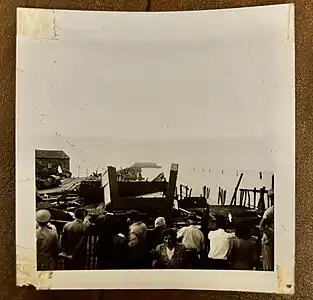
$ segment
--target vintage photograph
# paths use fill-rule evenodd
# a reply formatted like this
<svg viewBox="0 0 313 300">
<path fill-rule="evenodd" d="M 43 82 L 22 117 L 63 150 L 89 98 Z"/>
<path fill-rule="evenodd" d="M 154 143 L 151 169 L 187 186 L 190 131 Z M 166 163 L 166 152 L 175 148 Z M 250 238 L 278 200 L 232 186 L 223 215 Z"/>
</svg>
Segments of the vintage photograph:
<svg viewBox="0 0 313 300">
<path fill-rule="evenodd" d="M 101 167 L 102 161 L 97 169 L 84 168 L 86 173 L 80 176 L 82 166 L 78 165 L 75 173 L 71 167 L 71 156 L 63 150 L 45 149 L 37 149 L 35 153 L 36 175 L 36 212 L 37 266 L 38 270 L 131 269 L 209 269 L 274 271 L 274 174 L 269 172 L 215 170 L 208 169 L 180 168 L 180 164 L 172 163 L 170 168 L 163 168 L 160 164 L 153 162 L 135 162 L 130 165 Z M 145 147 L 140 142 L 138 147 Z M 86 157 L 85 165 L 89 163 Z"/>
<path fill-rule="evenodd" d="M 141 13 L 75 11 L 19 8 L 17 12 L 16 105 L 16 251 L 17 285 L 30 285 L 40 289 L 162 289 L 215 290 L 282 293 L 292 294 L 294 290 L 295 153 L 294 140 L 294 40 L 293 5 L 275 5 L 261 7 L 187 12 Z"/>
</svg>

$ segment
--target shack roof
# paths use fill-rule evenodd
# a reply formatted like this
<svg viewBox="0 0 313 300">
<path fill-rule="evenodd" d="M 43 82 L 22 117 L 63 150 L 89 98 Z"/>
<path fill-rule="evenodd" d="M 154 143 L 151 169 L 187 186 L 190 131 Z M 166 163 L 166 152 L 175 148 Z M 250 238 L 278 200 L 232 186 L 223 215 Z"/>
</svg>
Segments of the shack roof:
<svg viewBox="0 0 313 300">
<path fill-rule="evenodd" d="M 36 159 L 40 158 L 49 159 L 69 159 L 70 157 L 62 150 L 46 150 L 36 149 L 35 152 L 35 157 Z"/>
</svg>

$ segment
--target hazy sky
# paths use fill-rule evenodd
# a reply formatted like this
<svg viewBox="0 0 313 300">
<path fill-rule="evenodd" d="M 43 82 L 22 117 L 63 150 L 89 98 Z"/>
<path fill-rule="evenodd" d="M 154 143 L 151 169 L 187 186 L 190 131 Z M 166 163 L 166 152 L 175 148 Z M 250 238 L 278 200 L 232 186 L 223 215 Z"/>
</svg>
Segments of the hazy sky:
<svg viewBox="0 0 313 300">
<path fill-rule="evenodd" d="M 17 62 L 17 137 L 20 161 L 30 160 L 26 149 L 63 149 L 71 156 L 71 170 L 75 175 L 86 170 L 90 172 L 107 165 L 126 166 L 137 161 L 155 161 L 166 168 L 173 162 L 179 163 L 185 181 L 191 169 L 246 170 L 274 172 L 276 167 L 277 133 L 290 116 L 289 111 L 293 104 L 289 100 L 293 82 L 292 66 L 285 63 L 292 53 L 289 44 L 284 42 L 288 34 L 282 24 L 287 21 L 285 12 L 267 16 L 269 23 L 257 13 L 246 14 L 246 9 L 235 14 L 228 10 L 211 18 L 206 14 L 180 14 L 173 23 L 167 13 L 157 19 L 129 14 L 126 22 L 117 22 L 118 18 L 109 13 L 82 14 L 78 24 L 70 14 L 65 18 L 64 12 L 56 12 L 58 40 L 36 40 L 19 36 Z M 146 18 L 146 26 L 142 26 L 142 18 Z M 261 20 L 252 23 L 251 18 Z M 192 183 L 203 180 L 198 177 Z M 220 27 L 220 23 L 230 25 Z"/>
</svg>

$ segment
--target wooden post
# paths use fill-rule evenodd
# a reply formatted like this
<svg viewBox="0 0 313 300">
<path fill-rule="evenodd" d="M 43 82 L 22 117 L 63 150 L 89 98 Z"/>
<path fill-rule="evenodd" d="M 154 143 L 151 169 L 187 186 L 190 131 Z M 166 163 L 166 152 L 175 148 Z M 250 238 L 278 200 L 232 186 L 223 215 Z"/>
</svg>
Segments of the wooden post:
<svg viewBox="0 0 313 300">
<path fill-rule="evenodd" d="M 208 206 L 209 204 L 209 202 L 208 202 L 210 195 L 210 189 L 207 189 L 207 201 L 206 202 Z"/>
<path fill-rule="evenodd" d="M 171 228 L 173 224 L 173 211 L 172 213 L 174 202 L 174 195 L 176 184 L 178 172 L 178 164 L 176 164 L 172 163 L 170 173 L 168 186 L 167 193 L 167 198 L 166 217 L 166 223 L 169 229 L 170 228 Z"/>
<path fill-rule="evenodd" d="M 240 192 L 240 206 L 242 206 L 244 194 L 244 192 L 242 189 Z"/>
<path fill-rule="evenodd" d="M 226 199 L 226 190 L 224 190 L 223 204 L 224 205 L 225 205 Z"/>
<path fill-rule="evenodd" d="M 220 191 L 220 195 L 219 198 L 220 196 L 220 201 L 223 206 L 224 204 L 223 198 L 224 192 L 223 194 L 223 190 L 221 187 Z"/>
<path fill-rule="evenodd" d="M 253 207 L 255 210 L 256 206 L 256 186 L 253 191 L 253 196 L 254 198 L 253 202 L 254 200 L 253 204 Z"/>
<path fill-rule="evenodd" d="M 272 176 L 272 190 L 273 194 L 271 198 L 271 204 L 270 202 L 271 206 L 274 205 L 275 198 L 274 183 L 274 173 Z"/>
<path fill-rule="evenodd" d="M 265 210 L 265 200 L 264 195 L 265 197 L 264 193 L 265 195 L 265 187 L 262 187 L 260 190 L 260 197 L 258 205 L 258 209 L 263 210 Z"/>
<path fill-rule="evenodd" d="M 183 186 L 184 185 L 180 184 L 180 200 L 184 199 L 183 198 Z"/>
<path fill-rule="evenodd" d="M 219 186 L 218 197 L 218 206 L 220 203 L 220 188 Z"/>
<path fill-rule="evenodd" d="M 115 204 L 117 200 L 118 202 L 119 197 L 119 194 L 117 178 L 116 168 L 111 166 L 108 166 L 108 177 L 109 181 L 110 193 L 111 202 L 114 208 L 114 202 Z"/>
<path fill-rule="evenodd" d="M 237 192 L 241 182 L 243 176 L 243 172 L 242 174 L 241 172 L 240 177 L 235 188 L 233 196 L 231 200 L 231 205 L 236 205 L 237 197 Z"/>
<path fill-rule="evenodd" d="M 250 193 L 251 192 L 247 191 L 248 195 L 248 206 L 250 209 L 251 204 Z"/>
<path fill-rule="evenodd" d="M 205 185 L 203 188 L 203 197 L 206 198 L 207 196 L 207 189 Z"/>
</svg>

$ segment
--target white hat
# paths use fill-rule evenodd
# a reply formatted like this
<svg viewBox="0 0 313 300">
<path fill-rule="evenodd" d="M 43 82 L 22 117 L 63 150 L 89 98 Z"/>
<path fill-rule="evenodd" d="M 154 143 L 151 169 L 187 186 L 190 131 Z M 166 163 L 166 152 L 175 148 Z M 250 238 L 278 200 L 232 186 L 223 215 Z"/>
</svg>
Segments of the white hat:
<svg viewBox="0 0 313 300">
<path fill-rule="evenodd" d="M 164 217 L 158 217 L 155 221 L 155 227 L 166 226 L 166 222 Z"/>
<path fill-rule="evenodd" d="M 45 209 L 41 209 L 36 212 L 36 221 L 40 223 L 46 223 L 50 221 L 51 217 L 51 215 L 49 211 Z"/>
</svg>

